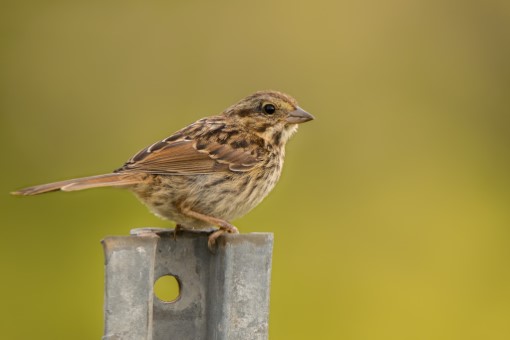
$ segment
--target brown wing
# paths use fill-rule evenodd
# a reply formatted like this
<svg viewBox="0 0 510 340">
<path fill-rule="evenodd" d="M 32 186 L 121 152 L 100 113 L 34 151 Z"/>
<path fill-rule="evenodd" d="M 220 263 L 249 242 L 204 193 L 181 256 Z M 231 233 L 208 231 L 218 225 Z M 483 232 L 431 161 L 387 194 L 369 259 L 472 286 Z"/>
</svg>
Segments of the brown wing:
<svg viewBox="0 0 510 340">
<path fill-rule="evenodd" d="M 222 171 L 232 171 L 239 172 L 246 171 L 256 166 L 259 162 L 255 157 L 241 148 L 234 148 L 227 144 L 222 144 L 215 142 L 204 143 L 193 140 L 188 137 L 174 135 L 164 140 L 154 144 L 141 151 L 116 172 L 128 172 L 133 171 L 160 174 L 188 175 L 193 174 L 204 174 Z"/>
</svg>

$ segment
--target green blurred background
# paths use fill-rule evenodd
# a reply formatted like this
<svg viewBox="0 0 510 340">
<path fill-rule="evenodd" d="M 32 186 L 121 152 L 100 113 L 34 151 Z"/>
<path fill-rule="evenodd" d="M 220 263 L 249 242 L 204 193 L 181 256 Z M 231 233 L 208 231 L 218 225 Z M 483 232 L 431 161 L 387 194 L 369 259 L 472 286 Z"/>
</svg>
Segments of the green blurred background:
<svg viewBox="0 0 510 340">
<path fill-rule="evenodd" d="M 257 209 L 235 223 L 243 232 L 270 231 L 275 233 L 270 329 L 270 339 L 510 339 L 510 2 L 503 0 L 476 1 L 318 0 L 312 2 L 234 1 L 2 1 L 0 13 L 0 139 L 2 147 L 0 264 L 1 337 L 5 339 L 98 339 L 102 336 L 103 262 L 100 241 L 105 235 L 126 235 L 131 228 L 145 226 L 168 227 L 172 225 L 153 216 L 128 191 L 105 189 L 22 198 L 8 196 L 8 192 L 25 186 L 112 171 L 141 148 L 206 115 L 214 115 L 253 91 L 274 88 L 291 94 L 318 119 L 304 125 L 288 145 L 283 177 L 275 190 Z"/>
</svg>

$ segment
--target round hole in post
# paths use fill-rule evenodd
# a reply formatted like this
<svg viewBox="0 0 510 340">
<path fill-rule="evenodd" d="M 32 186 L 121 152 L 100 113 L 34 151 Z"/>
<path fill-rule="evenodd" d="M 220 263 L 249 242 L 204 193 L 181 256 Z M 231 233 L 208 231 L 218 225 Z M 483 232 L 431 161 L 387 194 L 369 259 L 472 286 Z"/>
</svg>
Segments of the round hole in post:
<svg viewBox="0 0 510 340">
<path fill-rule="evenodd" d="M 177 277 L 170 274 L 168 274 L 160 277 L 155 281 L 154 286 L 154 294 L 160 301 L 168 303 L 175 302 L 179 298 L 181 286 L 180 282 Z"/>
</svg>

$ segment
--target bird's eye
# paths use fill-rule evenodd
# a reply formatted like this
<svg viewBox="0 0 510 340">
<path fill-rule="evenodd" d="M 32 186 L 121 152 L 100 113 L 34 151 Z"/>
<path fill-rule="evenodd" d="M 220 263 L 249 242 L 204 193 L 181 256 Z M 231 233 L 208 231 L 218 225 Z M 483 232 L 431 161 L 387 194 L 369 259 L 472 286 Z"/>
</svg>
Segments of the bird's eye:
<svg viewBox="0 0 510 340">
<path fill-rule="evenodd" d="M 265 104 L 263 107 L 264 112 L 267 114 L 273 114 L 276 110 L 275 106 L 272 104 Z"/>
</svg>

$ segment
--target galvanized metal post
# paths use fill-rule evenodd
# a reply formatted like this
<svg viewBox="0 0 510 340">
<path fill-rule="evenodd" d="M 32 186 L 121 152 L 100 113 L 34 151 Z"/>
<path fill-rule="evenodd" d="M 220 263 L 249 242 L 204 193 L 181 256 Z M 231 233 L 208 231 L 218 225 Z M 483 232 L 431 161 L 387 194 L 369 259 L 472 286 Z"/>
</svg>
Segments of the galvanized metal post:
<svg viewBox="0 0 510 340">
<path fill-rule="evenodd" d="M 105 332 L 102 340 L 188 340 L 231 340 L 268 339 L 269 294 L 273 240 L 273 233 L 234 234 L 224 235 L 218 239 L 216 253 L 212 254 L 207 247 L 207 234 L 187 232 L 181 233 L 174 239 L 172 230 L 137 229 L 129 236 L 106 237 L 103 241 L 105 256 Z M 163 302 L 154 296 L 154 282 L 163 275 L 174 275 L 180 283 L 180 295 L 174 302 Z"/>
</svg>

